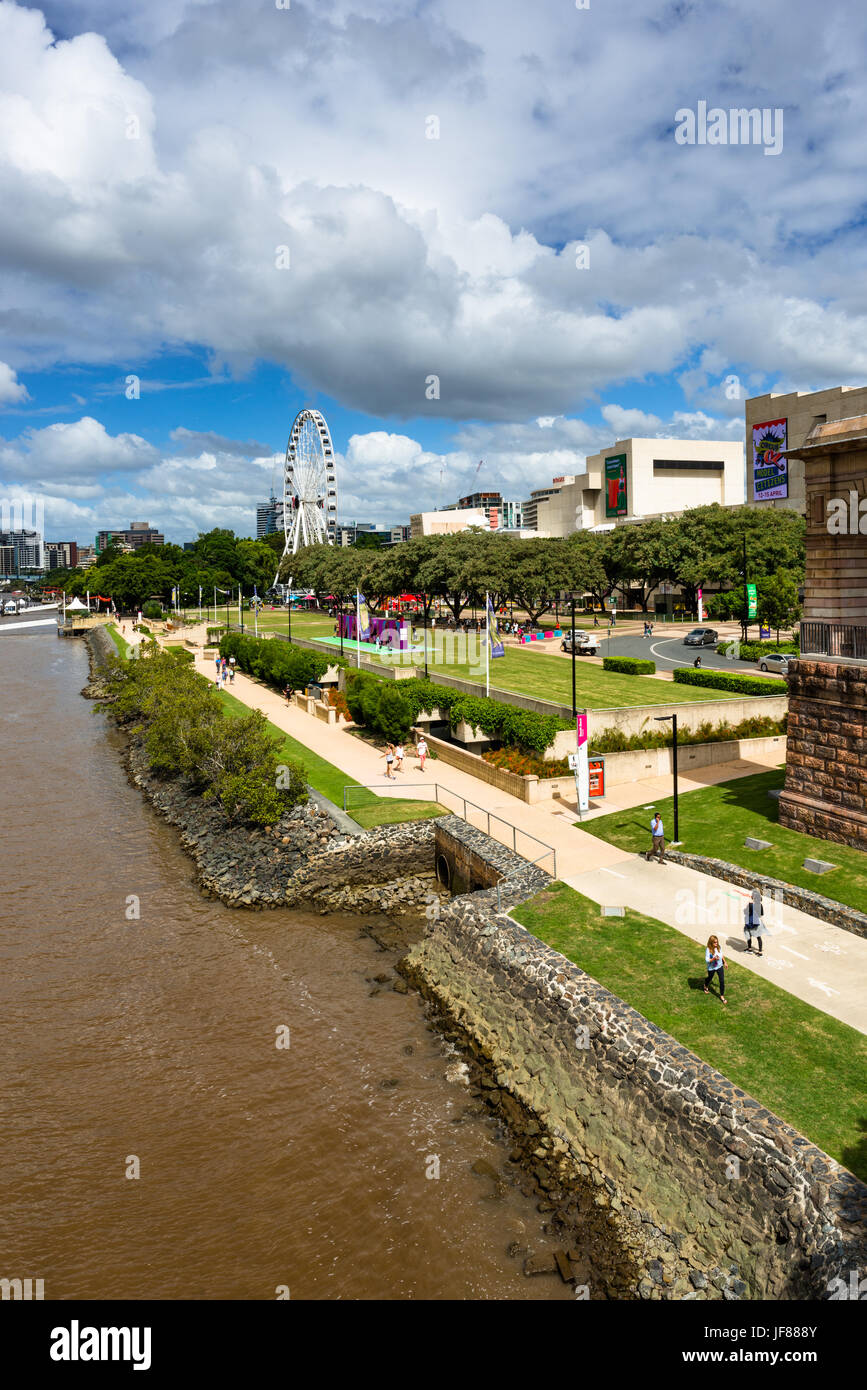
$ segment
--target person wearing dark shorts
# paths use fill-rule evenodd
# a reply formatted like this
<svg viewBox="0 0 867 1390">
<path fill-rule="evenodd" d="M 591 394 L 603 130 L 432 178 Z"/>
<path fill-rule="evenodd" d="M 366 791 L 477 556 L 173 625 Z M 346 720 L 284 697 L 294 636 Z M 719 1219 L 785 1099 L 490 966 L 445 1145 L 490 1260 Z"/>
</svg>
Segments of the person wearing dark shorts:
<svg viewBox="0 0 867 1390">
<path fill-rule="evenodd" d="M 659 863 L 665 863 L 664 844 L 664 826 L 660 815 L 656 811 L 651 823 L 652 847 L 650 858 L 656 856 Z"/>
<path fill-rule="evenodd" d="M 713 934 L 708 940 L 705 952 L 705 958 L 707 969 L 707 977 L 704 983 L 704 992 L 709 993 L 714 974 L 718 976 L 721 1003 L 726 1004 L 725 991 L 725 981 L 724 970 L 725 964 L 718 937 Z"/>
</svg>

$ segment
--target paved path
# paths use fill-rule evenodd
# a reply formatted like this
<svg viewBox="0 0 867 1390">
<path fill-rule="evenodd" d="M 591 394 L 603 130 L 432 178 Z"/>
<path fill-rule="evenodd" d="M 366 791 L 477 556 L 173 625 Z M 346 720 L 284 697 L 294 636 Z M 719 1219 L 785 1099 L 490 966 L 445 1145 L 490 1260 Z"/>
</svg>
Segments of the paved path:
<svg viewBox="0 0 867 1390">
<path fill-rule="evenodd" d="M 647 863 L 633 854 L 619 863 L 564 876 L 569 886 L 603 905 L 629 907 L 673 926 L 703 947 L 712 932 L 719 936 L 727 966 L 733 963 L 767 977 L 793 995 L 867 1034 L 864 986 L 867 981 L 867 940 L 765 897 L 765 915 L 772 934 L 763 939 L 764 957 L 747 954 L 743 928 L 743 908 L 749 897 L 747 890 L 672 863 Z M 726 982 L 730 1007 L 737 1004 L 737 981 L 729 975 Z"/>
<path fill-rule="evenodd" d="M 272 723 L 379 795 L 435 798 L 451 809 L 463 810 L 458 801 L 466 798 L 468 820 L 487 829 L 486 813 L 491 813 L 490 834 L 511 846 L 515 826 L 518 851 L 531 860 L 544 851 L 527 837 L 532 836 L 557 851 L 557 877 L 601 905 L 631 907 L 670 925 L 703 946 L 712 930 L 719 936 L 729 961 L 770 977 L 781 988 L 867 1034 L 867 940 L 767 899 L 764 906 L 774 934 L 766 939 L 763 959 L 746 955 L 742 912 L 746 891 L 679 865 L 651 863 L 575 827 L 575 805 L 551 800 L 533 806 L 438 760 L 421 773 L 413 754 L 392 783 L 386 779 L 380 754 L 344 728 L 326 725 L 240 672 L 228 689 L 240 701 L 263 712 Z M 603 812 L 637 807 L 650 821 L 650 804 L 671 792 L 669 778 L 651 778 L 611 789 Z M 682 792 L 754 773 L 763 767 L 742 761 L 699 769 L 678 781 Z M 213 680 L 214 660 L 197 657 L 195 668 Z M 737 1003 L 736 977 L 726 982 L 730 1006 Z M 542 867 L 553 868 L 550 856 L 541 860 Z M 697 948 L 698 963 L 704 954 Z"/>
</svg>

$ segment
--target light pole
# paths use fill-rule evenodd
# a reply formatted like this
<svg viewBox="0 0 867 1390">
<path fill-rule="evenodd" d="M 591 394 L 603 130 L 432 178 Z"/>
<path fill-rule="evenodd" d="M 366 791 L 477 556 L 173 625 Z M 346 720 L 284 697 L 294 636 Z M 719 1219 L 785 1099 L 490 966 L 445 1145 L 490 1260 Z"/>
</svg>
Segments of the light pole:
<svg viewBox="0 0 867 1390">
<path fill-rule="evenodd" d="M 679 837 L 678 806 L 678 753 L 677 730 L 677 714 L 655 717 L 656 722 L 672 722 L 673 738 L 673 806 L 674 838 L 671 845 L 680 844 Z"/>
<path fill-rule="evenodd" d="M 425 592 L 423 592 L 423 612 L 425 616 L 423 623 L 424 661 L 424 671 L 425 679 L 428 679 L 428 641 L 427 618 L 428 609 L 427 604 L 427 597 Z"/>
</svg>

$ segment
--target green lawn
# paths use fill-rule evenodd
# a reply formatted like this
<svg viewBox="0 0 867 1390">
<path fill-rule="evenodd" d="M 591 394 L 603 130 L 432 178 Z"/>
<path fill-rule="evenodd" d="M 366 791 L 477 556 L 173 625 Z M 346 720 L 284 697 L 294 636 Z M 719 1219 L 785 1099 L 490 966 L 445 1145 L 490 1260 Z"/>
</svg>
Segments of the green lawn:
<svg viewBox="0 0 867 1390">
<path fill-rule="evenodd" d="M 718 701 L 729 697 L 725 691 L 684 686 L 640 676 L 636 677 L 606 671 L 579 658 L 576 662 L 576 697 L 579 708 L 608 708 Z M 571 661 L 549 653 L 507 645 L 503 657 L 492 660 L 490 671 L 491 685 L 533 697 L 572 706 Z M 480 683 L 485 681 L 484 638 L 471 635 L 473 650 L 481 653 L 478 661 L 455 662 L 443 659 L 455 655 L 455 647 L 443 649 L 443 633 L 437 632 L 429 658 L 429 668 L 439 673 Z M 334 620 L 322 615 L 293 613 L 292 630 L 294 636 L 311 640 L 333 634 Z M 286 614 L 265 613 L 260 620 L 260 632 L 272 631 L 287 632 Z M 416 654 L 415 663 L 423 669 L 423 659 Z M 351 655 L 355 648 L 346 643 L 346 651 Z"/>
<path fill-rule="evenodd" d="M 515 919 L 743 1089 L 863 1179 L 867 1179 L 867 1102 L 863 1091 L 867 1068 L 867 1037 L 805 1003 L 760 976 L 726 961 L 726 1008 L 716 995 L 704 995 L 702 985 L 705 975 L 703 949 L 666 924 L 628 909 L 624 918 L 602 918 L 599 905 L 561 883 L 556 883 L 513 911 Z"/>
<path fill-rule="evenodd" d="M 128 658 L 130 650 L 130 645 L 119 632 L 113 623 L 107 626 L 108 632 L 114 643 L 119 656 L 124 659 Z"/>
<path fill-rule="evenodd" d="M 811 889 L 867 913 L 867 854 L 856 849 L 799 833 L 778 825 L 778 802 L 767 795 L 769 790 L 783 787 L 785 770 L 778 769 L 687 793 L 679 798 L 679 834 L 683 850 L 724 860 L 804 888 Z M 648 812 L 642 808 L 632 808 L 582 824 L 581 828 L 624 849 L 638 851 L 649 847 Z M 819 876 L 801 868 L 806 857 L 822 859 L 840 867 Z M 673 837 L 673 813 L 671 797 L 652 803 L 660 810 L 668 837 Z M 744 841 L 747 836 L 770 841 L 772 848 L 761 852 L 744 848 Z"/>
<path fill-rule="evenodd" d="M 436 803 L 410 799 L 377 797 L 372 791 L 363 788 L 349 797 L 347 809 L 352 818 L 365 828 L 445 815 L 448 810 Z M 281 739 L 280 757 L 303 765 L 307 782 L 339 807 L 343 807 L 343 790 L 345 786 L 362 787 L 359 783 L 338 768 L 268 721 L 270 730 Z M 227 714 L 234 717 L 244 717 L 250 713 L 250 709 L 227 691 L 220 691 L 219 695 Z"/>
</svg>

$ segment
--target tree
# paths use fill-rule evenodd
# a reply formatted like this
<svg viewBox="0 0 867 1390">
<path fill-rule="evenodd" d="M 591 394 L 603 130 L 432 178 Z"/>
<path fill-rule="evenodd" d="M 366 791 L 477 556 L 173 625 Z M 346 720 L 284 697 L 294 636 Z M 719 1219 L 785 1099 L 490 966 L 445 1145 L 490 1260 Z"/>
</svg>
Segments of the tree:
<svg viewBox="0 0 867 1390">
<path fill-rule="evenodd" d="M 790 627 L 799 620 L 801 609 L 798 597 L 798 585 L 795 577 L 790 571 L 780 570 L 774 574 L 764 577 L 757 582 L 757 612 L 760 623 L 776 630 L 778 645 L 781 628 Z"/>
</svg>

